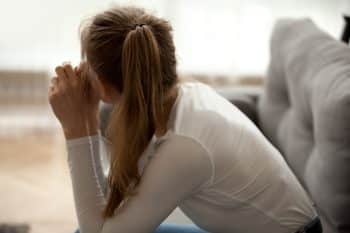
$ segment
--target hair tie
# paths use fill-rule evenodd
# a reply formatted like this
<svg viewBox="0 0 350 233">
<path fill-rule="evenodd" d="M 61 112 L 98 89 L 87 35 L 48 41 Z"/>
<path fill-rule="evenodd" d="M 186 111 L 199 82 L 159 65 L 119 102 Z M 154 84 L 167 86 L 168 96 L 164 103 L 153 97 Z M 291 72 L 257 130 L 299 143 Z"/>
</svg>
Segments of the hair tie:
<svg viewBox="0 0 350 233">
<path fill-rule="evenodd" d="M 137 27 L 142 27 L 146 24 L 140 23 L 142 24 L 137 24 L 135 25 L 135 29 L 139 28 Z"/>
</svg>

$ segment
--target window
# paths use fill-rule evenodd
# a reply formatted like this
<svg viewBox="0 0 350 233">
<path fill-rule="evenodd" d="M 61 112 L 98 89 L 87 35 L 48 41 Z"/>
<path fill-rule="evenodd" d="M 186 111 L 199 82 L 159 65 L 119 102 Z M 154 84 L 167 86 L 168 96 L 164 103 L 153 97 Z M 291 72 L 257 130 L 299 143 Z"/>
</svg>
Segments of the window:
<svg viewBox="0 0 350 233">
<path fill-rule="evenodd" d="M 154 11 L 170 20 L 174 28 L 174 35 L 180 71 L 194 73 L 235 75 L 244 74 L 263 74 L 268 63 L 268 44 L 272 26 L 279 17 L 310 17 L 322 28 L 338 39 L 343 27 L 342 13 L 350 13 L 350 2 L 346 0 L 311 0 L 307 1 L 297 0 L 214 0 L 141 0 L 129 1 L 123 0 L 116 3 L 130 3 L 141 6 Z M 0 45 L 0 68 L 7 67 L 33 69 L 51 69 L 66 58 L 78 63 L 79 55 L 78 26 L 82 18 L 110 5 L 110 1 L 95 0 L 91 1 L 75 0 L 45 1 L 34 0 L 30 1 L 7 1 L 2 6 L 0 17 L 1 30 Z"/>
</svg>

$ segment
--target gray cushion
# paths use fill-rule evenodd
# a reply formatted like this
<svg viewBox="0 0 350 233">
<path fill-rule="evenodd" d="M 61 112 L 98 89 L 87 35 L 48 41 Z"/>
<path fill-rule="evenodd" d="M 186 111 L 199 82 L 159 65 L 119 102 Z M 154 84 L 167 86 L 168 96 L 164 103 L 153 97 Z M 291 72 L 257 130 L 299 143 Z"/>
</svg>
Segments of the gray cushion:
<svg viewBox="0 0 350 233">
<path fill-rule="evenodd" d="M 324 232 L 350 232 L 350 48 L 321 31 L 310 19 L 294 20 L 281 20 L 274 29 L 271 40 L 271 57 L 265 91 L 259 102 L 258 113 L 260 126 L 265 135 L 275 144 L 282 153 L 290 166 L 310 194 L 318 208 L 324 228 Z"/>
</svg>

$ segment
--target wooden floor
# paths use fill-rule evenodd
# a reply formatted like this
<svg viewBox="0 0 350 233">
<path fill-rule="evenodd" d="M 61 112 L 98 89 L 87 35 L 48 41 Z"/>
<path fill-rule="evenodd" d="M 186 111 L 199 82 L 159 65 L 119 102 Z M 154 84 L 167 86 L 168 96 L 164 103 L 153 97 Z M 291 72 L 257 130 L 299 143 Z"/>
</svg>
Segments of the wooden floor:
<svg viewBox="0 0 350 233">
<path fill-rule="evenodd" d="M 31 233 L 66 233 L 73 232 L 77 226 L 74 209 L 71 187 L 66 160 L 66 155 L 64 141 L 60 133 L 48 135 L 32 135 L 15 138 L 0 138 L 0 223 L 29 223 L 31 228 Z"/>
</svg>

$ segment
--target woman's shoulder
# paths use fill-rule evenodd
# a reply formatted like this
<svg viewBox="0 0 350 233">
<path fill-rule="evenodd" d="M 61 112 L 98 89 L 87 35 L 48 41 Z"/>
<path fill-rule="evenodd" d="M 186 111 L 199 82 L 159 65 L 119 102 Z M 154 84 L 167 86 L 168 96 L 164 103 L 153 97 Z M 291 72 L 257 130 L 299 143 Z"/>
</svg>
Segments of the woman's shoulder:
<svg viewBox="0 0 350 233">
<path fill-rule="evenodd" d="M 179 169 L 191 170 L 199 172 L 198 169 L 203 173 L 207 175 L 210 180 L 212 177 L 213 169 L 213 165 L 211 156 L 209 152 L 204 145 L 202 145 L 199 141 L 192 137 L 187 136 L 174 133 L 170 131 L 167 136 L 155 142 L 155 152 L 152 159 L 161 163 L 168 163 L 173 164 L 174 168 Z"/>
<path fill-rule="evenodd" d="M 161 153 L 173 151 L 177 151 L 177 153 L 186 154 L 193 154 L 195 159 L 195 156 L 201 157 L 203 153 L 204 154 L 207 154 L 208 152 L 205 147 L 199 140 L 194 137 L 193 137 L 169 130 L 165 135 L 161 137 L 154 141 L 155 150 Z M 177 156 L 178 158 L 181 156 Z"/>
</svg>

